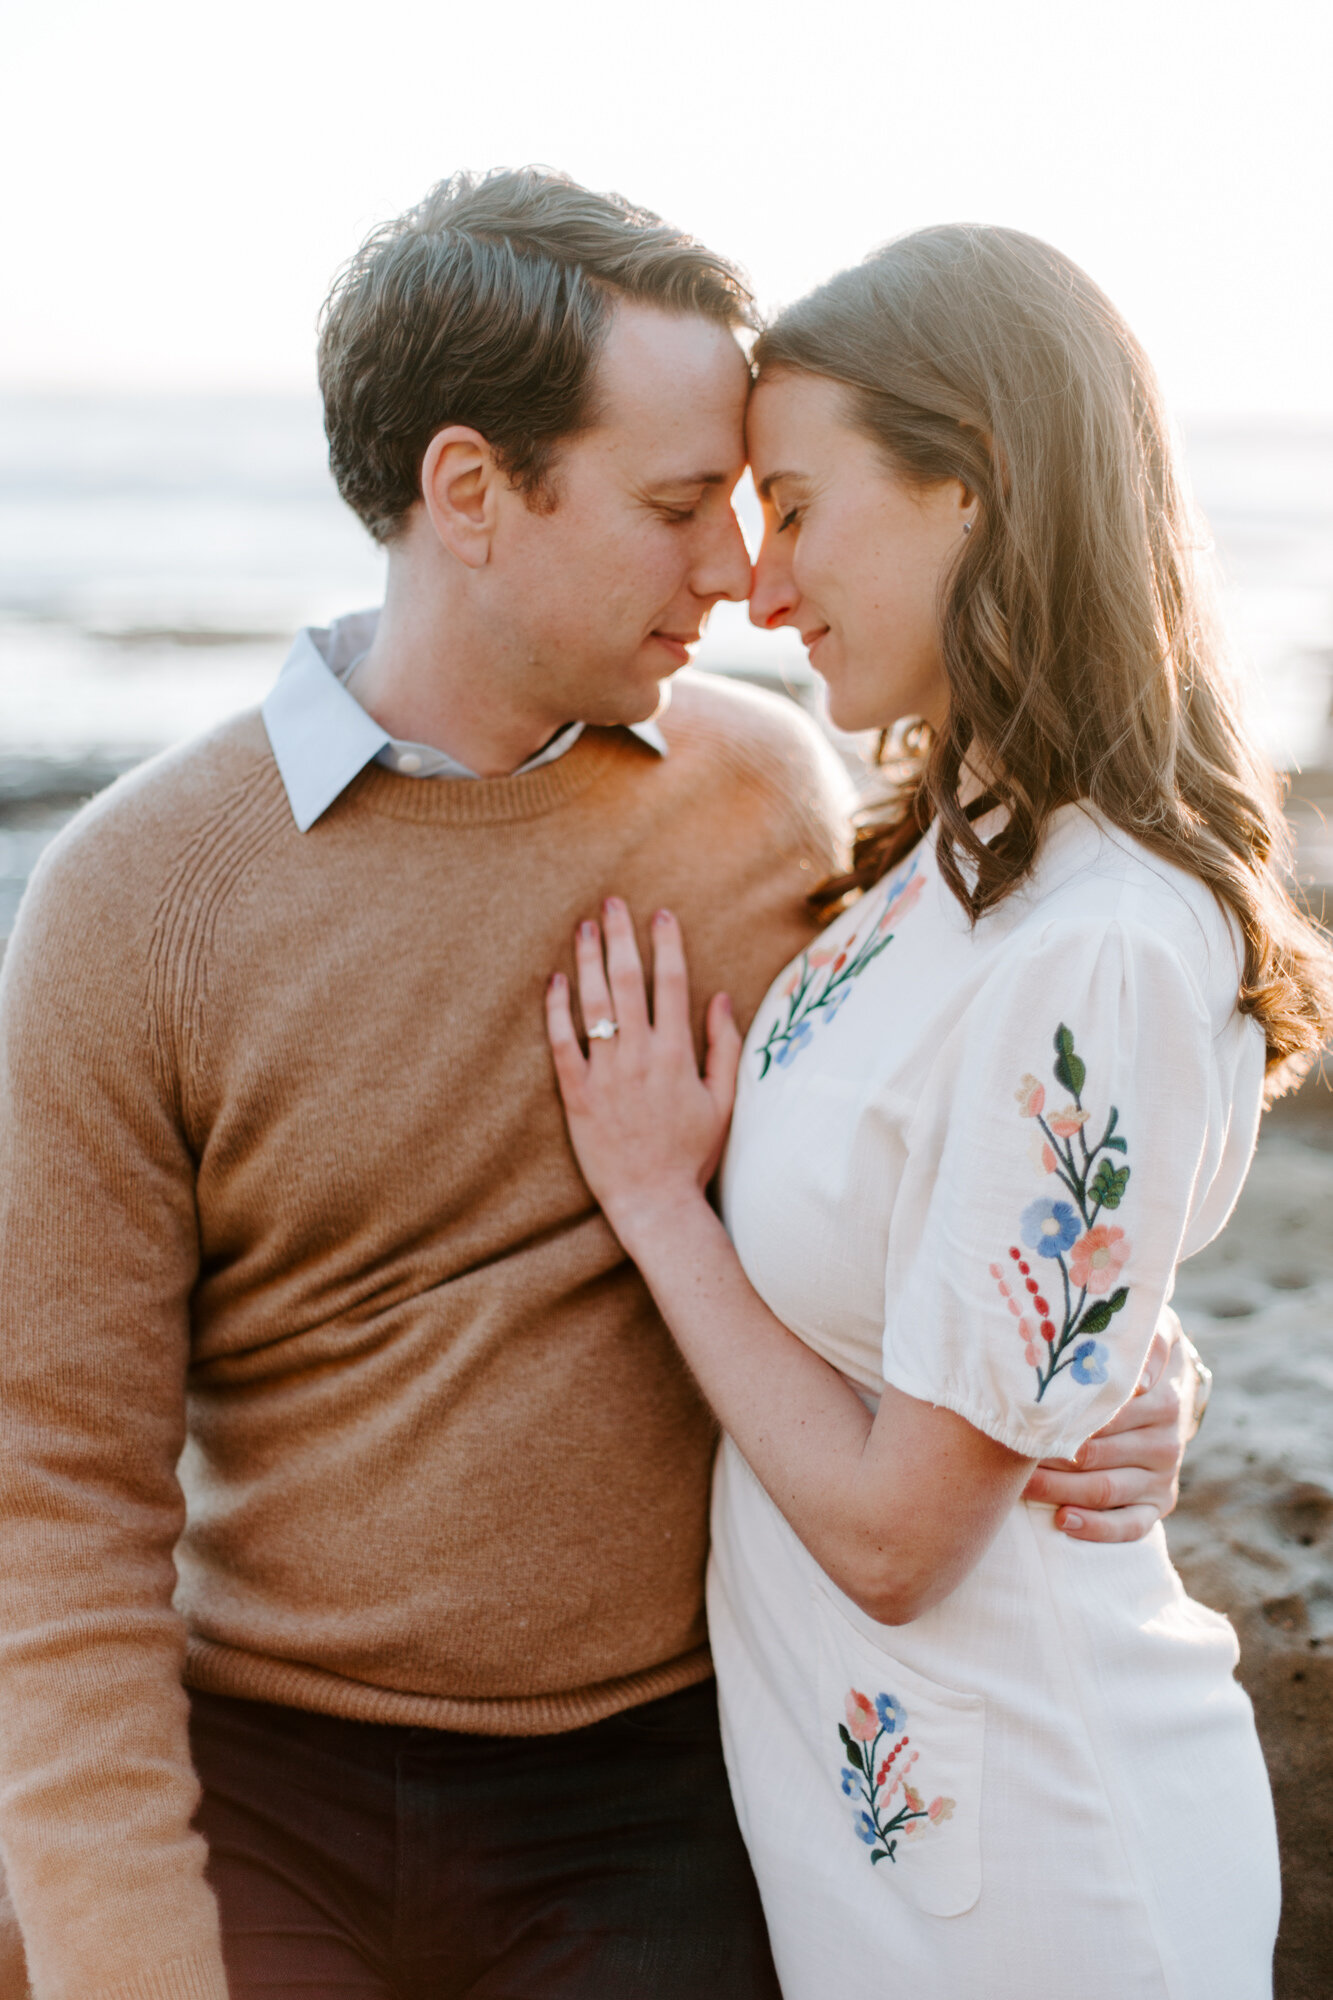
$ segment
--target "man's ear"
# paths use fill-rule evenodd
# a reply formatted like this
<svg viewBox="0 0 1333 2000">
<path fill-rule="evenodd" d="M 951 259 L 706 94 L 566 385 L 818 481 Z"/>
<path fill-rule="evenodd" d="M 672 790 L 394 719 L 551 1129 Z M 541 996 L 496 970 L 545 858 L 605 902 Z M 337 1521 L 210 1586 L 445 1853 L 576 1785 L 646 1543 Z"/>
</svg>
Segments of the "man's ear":
<svg viewBox="0 0 1333 2000">
<path fill-rule="evenodd" d="M 439 542 L 469 568 L 480 569 L 489 561 L 500 493 L 505 481 L 491 449 L 480 433 L 464 426 L 449 426 L 433 435 L 421 466 L 422 497 L 427 515 Z"/>
</svg>

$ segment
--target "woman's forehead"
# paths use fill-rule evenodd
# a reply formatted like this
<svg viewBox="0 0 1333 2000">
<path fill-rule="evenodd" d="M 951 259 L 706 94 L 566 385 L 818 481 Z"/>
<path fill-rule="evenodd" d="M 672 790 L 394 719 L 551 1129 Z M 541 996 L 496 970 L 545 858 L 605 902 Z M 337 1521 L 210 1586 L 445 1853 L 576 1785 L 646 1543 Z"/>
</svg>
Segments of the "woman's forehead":
<svg viewBox="0 0 1333 2000">
<path fill-rule="evenodd" d="M 762 373 L 750 392 L 746 415 L 747 450 L 757 480 L 776 477 L 790 456 L 803 461 L 819 454 L 835 433 L 846 429 L 846 387 L 832 379 L 785 368 Z"/>
</svg>

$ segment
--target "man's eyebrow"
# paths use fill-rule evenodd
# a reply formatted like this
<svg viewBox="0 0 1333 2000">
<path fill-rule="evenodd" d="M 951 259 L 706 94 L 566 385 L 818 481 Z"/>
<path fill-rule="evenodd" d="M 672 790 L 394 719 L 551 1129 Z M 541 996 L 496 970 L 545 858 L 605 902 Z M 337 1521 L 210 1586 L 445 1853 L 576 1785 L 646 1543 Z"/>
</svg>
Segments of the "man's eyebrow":
<svg viewBox="0 0 1333 2000">
<path fill-rule="evenodd" d="M 732 476 L 719 471 L 707 471 L 675 475 L 669 474 L 660 476 L 648 482 L 653 488 L 702 486 L 706 487 L 725 486 L 730 482 Z"/>
</svg>

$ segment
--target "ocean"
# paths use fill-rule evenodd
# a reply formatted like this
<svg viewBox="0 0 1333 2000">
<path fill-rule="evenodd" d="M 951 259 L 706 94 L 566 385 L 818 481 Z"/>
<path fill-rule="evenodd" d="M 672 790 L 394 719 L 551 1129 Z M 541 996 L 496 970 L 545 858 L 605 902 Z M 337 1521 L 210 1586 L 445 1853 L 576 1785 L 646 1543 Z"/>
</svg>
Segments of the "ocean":
<svg viewBox="0 0 1333 2000">
<path fill-rule="evenodd" d="M 317 403 L 303 396 L 139 397 L 0 396 L 0 936 L 37 852 L 77 799 L 117 770 L 262 698 L 278 673 L 294 629 L 379 601 L 384 561 L 332 489 Z M 1333 766 L 1333 422 L 1225 422 L 1187 427 L 1187 462 L 1224 566 L 1227 608 L 1245 667 L 1255 725 L 1272 756 L 1285 767 Z M 696 654 L 698 664 L 809 690 L 810 672 L 793 633 L 755 633 L 740 606 L 720 606 Z"/>
</svg>

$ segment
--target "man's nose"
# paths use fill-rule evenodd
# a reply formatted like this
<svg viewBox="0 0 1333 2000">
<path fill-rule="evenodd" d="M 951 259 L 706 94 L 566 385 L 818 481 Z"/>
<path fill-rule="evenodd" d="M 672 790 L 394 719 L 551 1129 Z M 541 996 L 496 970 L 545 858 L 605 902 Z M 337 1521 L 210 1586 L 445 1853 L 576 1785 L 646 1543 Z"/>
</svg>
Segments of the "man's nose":
<svg viewBox="0 0 1333 2000">
<path fill-rule="evenodd" d="M 731 601 L 744 601 L 749 594 L 751 581 L 750 563 L 739 521 L 728 505 L 725 519 L 719 519 L 704 556 L 696 566 L 692 586 L 696 596 L 713 600 L 724 598 Z"/>
<path fill-rule="evenodd" d="M 750 584 L 749 619 L 760 630 L 769 630 L 789 621 L 796 601 L 796 594 L 789 567 L 774 560 L 767 536 L 755 564 Z"/>
</svg>

